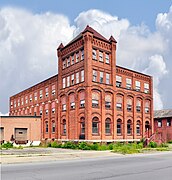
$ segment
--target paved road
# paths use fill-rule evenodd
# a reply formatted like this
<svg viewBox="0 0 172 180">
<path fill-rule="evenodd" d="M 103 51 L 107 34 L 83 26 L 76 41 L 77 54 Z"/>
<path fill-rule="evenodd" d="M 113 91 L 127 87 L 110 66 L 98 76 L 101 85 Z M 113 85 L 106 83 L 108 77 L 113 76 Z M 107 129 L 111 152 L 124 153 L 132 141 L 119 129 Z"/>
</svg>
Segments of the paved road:
<svg viewBox="0 0 172 180">
<path fill-rule="evenodd" d="M 50 162 L 38 163 L 17 164 L 7 165 L 2 165 L 2 180 L 100 180 L 98 179 L 116 180 L 172 180 L 172 153 L 161 153 L 163 154 L 157 153 L 159 154 L 147 155 L 135 155 L 120 157 L 111 157 L 90 159 L 86 159 L 74 160 Z"/>
</svg>

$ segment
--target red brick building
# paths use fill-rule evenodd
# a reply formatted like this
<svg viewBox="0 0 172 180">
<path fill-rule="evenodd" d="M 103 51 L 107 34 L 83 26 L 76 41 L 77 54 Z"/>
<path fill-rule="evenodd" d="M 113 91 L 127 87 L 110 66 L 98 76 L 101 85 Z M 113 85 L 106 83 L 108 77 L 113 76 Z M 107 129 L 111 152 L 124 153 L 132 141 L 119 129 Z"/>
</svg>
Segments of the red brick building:
<svg viewBox="0 0 172 180">
<path fill-rule="evenodd" d="M 42 115 L 42 139 L 74 140 L 103 141 L 129 141 L 138 140 L 145 136 L 149 136 L 154 132 L 153 121 L 153 96 L 152 77 L 147 75 L 124 68 L 116 65 L 116 40 L 111 36 L 109 40 L 104 37 L 89 26 L 64 47 L 61 43 L 57 50 L 58 60 L 58 74 L 11 97 L 10 100 L 10 115 Z"/>
<path fill-rule="evenodd" d="M 156 136 L 160 138 L 161 141 L 162 139 L 162 142 L 166 142 L 172 140 L 172 110 L 156 110 L 158 111 L 154 111 L 154 129 Z"/>
</svg>

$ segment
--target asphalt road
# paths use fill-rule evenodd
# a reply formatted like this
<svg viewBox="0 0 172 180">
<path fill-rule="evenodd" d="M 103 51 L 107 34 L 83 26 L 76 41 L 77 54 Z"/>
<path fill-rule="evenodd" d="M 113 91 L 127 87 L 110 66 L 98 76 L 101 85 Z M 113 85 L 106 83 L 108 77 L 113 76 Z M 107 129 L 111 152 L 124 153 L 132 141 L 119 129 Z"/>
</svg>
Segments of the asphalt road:
<svg viewBox="0 0 172 180">
<path fill-rule="evenodd" d="M 99 180 L 97 179 L 117 180 L 172 180 L 172 153 L 157 153 L 159 154 L 147 155 L 135 155 L 119 157 L 109 157 L 103 158 L 85 159 L 75 160 L 61 161 L 38 163 L 17 164 L 1 165 L 1 179 L 4 180 Z"/>
</svg>

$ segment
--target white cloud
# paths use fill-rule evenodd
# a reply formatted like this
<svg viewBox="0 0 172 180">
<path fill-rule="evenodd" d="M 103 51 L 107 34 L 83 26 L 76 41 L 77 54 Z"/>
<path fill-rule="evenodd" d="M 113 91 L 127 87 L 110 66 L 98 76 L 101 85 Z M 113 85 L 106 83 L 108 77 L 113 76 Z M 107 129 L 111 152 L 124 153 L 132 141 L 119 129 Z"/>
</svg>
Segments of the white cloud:
<svg viewBox="0 0 172 180">
<path fill-rule="evenodd" d="M 4 114 L 0 112 L 0 116 L 9 116 L 9 113 L 6 113 Z"/>
<path fill-rule="evenodd" d="M 41 14 L 34 14 L 25 10 L 13 8 L 4 8 L 0 10 L 0 92 L 2 95 L 0 98 L 0 102 L 4 102 L 2 107 L 0 104 L 0 111 L 3 112 L 8 108 L 4 104 L 8 102 L 8 97 L 56 73 L 57 73 L 57 66 L 56 49 L 61 41 L 65 44 L 85 28 L 87 23 L 107 38 L 113 35 L 118 42 L 117 47 L 117 64 L 143 72 L 148 73 L 154 76 L 154 95 L 155 109 L 163 108 L 165 101 L 165 105 L 172 106 L 170 98 L 165 96 L 166 91 L 171 92 L 167 89 L 172 89 L 171 76 L 172 78 L 172 64 L 171 60 L 172 54 L 172 8 L 166 13 L 157 15 L 156 24 L 157 31 L 153 32 L 143 23 L 137 26 L 131 26 L 130 22 L 126 19 L 122 19 L 102 11 L 93 9 L 80 13 L 74 21 L 75 25 L 70 25 L 68 18 L 64 15 L 54 14 L 49 12 Z"/>
</svg>

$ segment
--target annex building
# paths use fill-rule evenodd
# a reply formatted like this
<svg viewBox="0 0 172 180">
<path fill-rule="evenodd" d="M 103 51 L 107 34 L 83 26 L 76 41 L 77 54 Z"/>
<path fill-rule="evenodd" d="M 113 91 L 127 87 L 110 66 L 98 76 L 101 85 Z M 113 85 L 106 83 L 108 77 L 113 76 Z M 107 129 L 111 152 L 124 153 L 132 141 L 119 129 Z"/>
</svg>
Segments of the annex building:
<svg viewBox="0 0 172 180">
<path fill-rule="evenodd" d="M 150 137 L 154 133 L 153 118 L 153 92 L 152 77 L 147 75 L 124 68 L 116 65 L 116 48 L 117 42 L 112 36 L 108 40 L 88 25 L 83 32 L 82 32 L 70 42 L 66 46 L 60 45 L 57 50 L 58 62 L 58 74 L 31 87 L 11 97 L 10 98 L 10 116 L 37 116 L 41 115 L 42 140 L 70 140 L 103 141 L 110 142 L 115 141 L 134 141 L 139 140 L 143 137 Z"/>
</svg>

